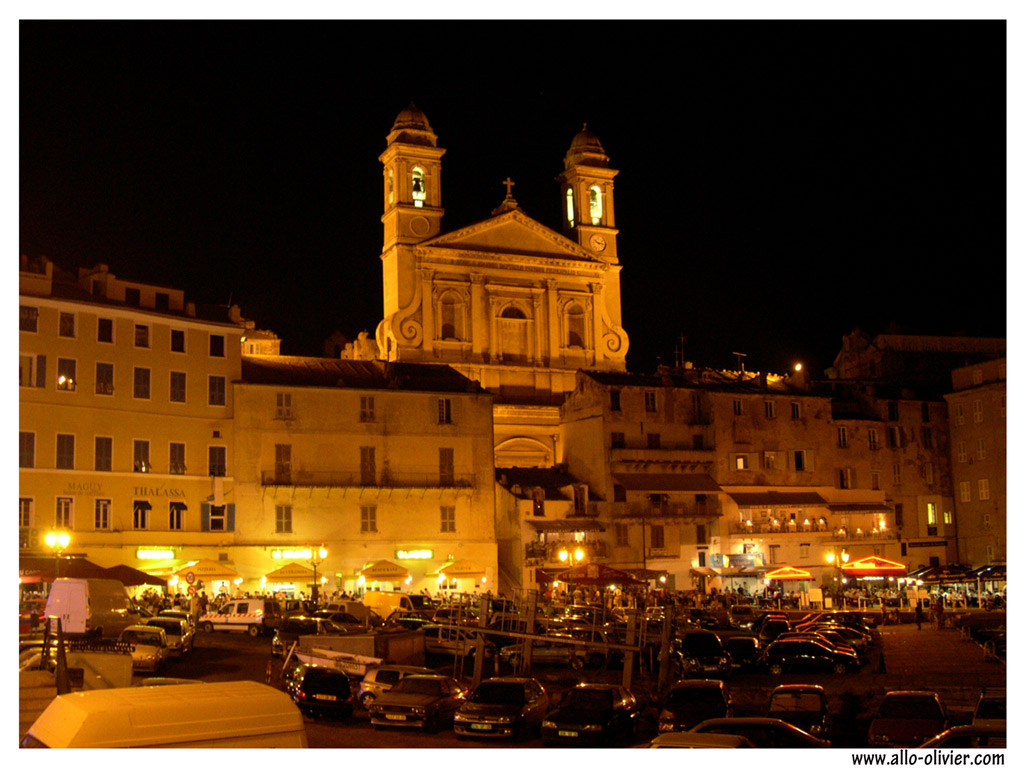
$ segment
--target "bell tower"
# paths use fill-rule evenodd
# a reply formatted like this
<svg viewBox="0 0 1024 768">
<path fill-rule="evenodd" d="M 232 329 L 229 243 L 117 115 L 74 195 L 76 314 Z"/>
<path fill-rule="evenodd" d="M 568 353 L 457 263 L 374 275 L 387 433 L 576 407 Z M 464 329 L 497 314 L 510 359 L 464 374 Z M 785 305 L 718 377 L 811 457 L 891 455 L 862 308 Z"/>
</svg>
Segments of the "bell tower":
<svg viewBox="0 0 1024 768">
<path fill-rule="evenodd" d="M 382 254 L 384 301 L 384 318 L 390 317 L 413 300 L 418 282 L 414 249 L 417 244 L 440 234 L 443 214 L 441 191 L 441 158 L 446 150 L 437 147 L 437 138 L 424 113 L 411 103 L 396 118 L 387 138 L 387 147 L 379 158 L 383 165 L 383 243 Z"/>
<path fill-rule="evenodd" d="M 615 227 L 613 179 L 619 171 L 610 168 L 610 161 L 597 137 L 584 127 L 573 139 L 564 161 L 565 170 L 558 178 L 561 184 L 563 232 L 604 262 L 618 264 L 616 239 L 618 231 Z"/>
</svg>

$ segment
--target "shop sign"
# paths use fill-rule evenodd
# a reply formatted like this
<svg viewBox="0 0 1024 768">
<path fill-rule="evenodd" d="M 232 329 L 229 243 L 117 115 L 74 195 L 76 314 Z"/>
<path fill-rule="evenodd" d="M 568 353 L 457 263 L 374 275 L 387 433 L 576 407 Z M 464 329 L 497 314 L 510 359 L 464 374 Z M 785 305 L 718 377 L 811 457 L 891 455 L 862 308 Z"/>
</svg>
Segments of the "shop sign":
<svg viewBox="0 0 1024 768">
<path fill-rule="evenodd" d="M 166 548 L 143 548 L 141 547 L 136 550 L 136 558 L 142 560 L 166 560 L 175 558 L 175 550 Z"/>
<path fill-rule="evenodd" d="M 297 559 L 308 560 L 312 558 L 312 550 L 308 548 L 297 550 L 272 550 L 271 555 L 272 559 L 279 560 L 293 560 Z"/>
<path fill-rule="evenodd" d="M 68 480 L 63 490 L 63 493 L 74 494 L 82 494 L 97 495 L 102 493 L 102 485 L 100 482 L 86 481 L 80 481 Z"/>
<path fill-rule="evenodd" d="M 162 485 L 157 487 L 133 486 L 133 496 L 139 496 L 179 498 L 185 498 L 185 492 L 179 488 L 167 487 Z"/>
<path fill-rule="evenodd" d="M 907 542 L 907 547 L 922 547 L 943 546 L 943 547 L 948 545 L 948 541 L 944 540 L 940 541 L 934 541 L 912 542 Z"/>
<path fill-rule="evenodd" d="M 434 555 L 432 550 L 426 549 L 419 549 L 415 550 L 396 550 L 395 555 L 396 559 L 407 560 L 426 560 L 433 559 Z"/>
</svg>

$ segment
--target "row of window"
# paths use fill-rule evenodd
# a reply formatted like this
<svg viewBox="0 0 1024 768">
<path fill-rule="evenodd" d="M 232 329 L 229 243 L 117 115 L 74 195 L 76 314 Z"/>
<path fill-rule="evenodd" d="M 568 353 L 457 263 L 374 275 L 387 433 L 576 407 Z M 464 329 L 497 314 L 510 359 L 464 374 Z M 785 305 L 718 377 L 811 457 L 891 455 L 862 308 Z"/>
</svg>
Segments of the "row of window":
<svg viewBox="0 0 1024 768">
<path fill-rule="evenodd" d="M 888 447 L 893 448 L 902 448 L 906 442 L 905 432 L 903 428 L 898 426 L 885 427 Z M 931 450 L 934 444 L 933 432 L 931 427 L 921 427 L 920 432 L 921 444 L 923 448 Z M 870 450 L 878 450 L 881 446 L 879 440 L 878 430 L 874 428 L 867 428 L 866 434 L 867 445 Z M 850 446 L 849 429 L 845 426 L 837 426 L 837 447 L 846 448 Z"/>
<path fill-rule="evenodd" d="M 279 534 L 293 534 L 293 509 L 291 505 L 276 505 L 275 512 L 275 532 Z M 378 509 L 376 505 L 360 505 L 360 533 L 378 533 Z M 456 533 L 456 520 L 455 507 L 442 505 L 439 510 L 440 514 L 440 533 Z"/>
<path fill-rule="evenodd" d="M 454 424 L 452 398 L 436 398 L 435 404 L 431 406 L 433 416 L 436 416 L 436 424 L 443 425 Z M 294 418 L 295 412 L 293 405 L 293 397 L 291 393 L 279 392 L 276 396 L 276 418 L 283 419 L 289 419 Z M 359 421 L 368 423 L 376 421 L 375 396 L 360 396 Z"/>
<path fill-rule="evenodd" d="M 57 433 L 56 438 L 56 450 L 55 469 L 76 470 L 76 435 Z M 113 437 L 97 435 L 94 439 L 94 471 L 113 472 Z M 150 440 L 134 439 L 133 444 L 133 472 L 151 473 L 157 470 L 151 462 Z M 19 432 L 19 468 L 36 468 L 36 435 L 32 432 Z M 186 447 L 184 442 L 169 442 L 168 447 L 166 474 L 186 474 L 187 469 L 185 461 Z M 208 475 L 226 476 L 226 446 L 212 444 L 208 449 Z"/>
<path fill-rule="evenodd" d="M 980 461 L 987 459 L 987 444 L 985 438 L 978 438 L 976 445 L 976 450 L 972 460 Z M 966 463 L 969 461 L 967 441 L 959 441 L 957 444 L 957 457 L 959 463 Z"/>
<path fill-rule="evenodd" d="M 803 418 L 803 403 L 794 401 L 790 403 L 790 417 L 795 420 Z M 772 400 L 763 401 L 765 418 L 772 419 L 776 418 L 776 402 Z M 737 416 L 744 416 L 745 408 L 745 404 L 743 400 L 739 399 L 733 399 L 733 414 Z"/>
<path fill-rule="evenodd" d="M 973 420 L 974 423 L 983 423 L 984 419 L 984 402 L 980 399 L 975 399 L 972 404 Z M 956 425 L 961 426 L 966 423 L 966 415 L 964 403 L 959 402 L 954 405 L 954 420 Z M 1006 396 L 1002 394 L 1000 402 L 1000 418 L 1006 418 Z"/>
<path fill-rule="evenodd" d="M 157 530 L 180 531 L 186 530 L 187 503 L 179 501 L 169 501 L 165 510 L 166 528 L 154 513 L 152 502 L 144 499 L 133 499 L 132 530 Z M 234 504 L 219 505 L 201 504 L 200 530 L 204 532 L 215 531 L 229 532 L 234 530 Z M 92 530 L 109 531 L 113 529 L 113 504 L 111 498 L 95 498 L 90 501 L 92 517 Z M 59 496 L 55 500 L 53 527 L 75 530 L 75 497 Z M 19 501 L 19 528 L 36 527 L 36 519 L 35 498 L 21 497 Z M 79 530 L 84 529 L 85 525 L 80 525 Z"/>
<path fill-rule="evenodd" d="M 990 500 L 989 479 L 977 479 L 977 501 L 986 501 Z M 971 481 L 962 481 L 959 483 L 960 499 L 961 502 L 972 502 L 972 485 Z"/>
<path fill-rule="evenodd" d="M 77 313 L 60 311 L 58 321 L 58 336 L 66 338 L 79 338 L 79 326 Z M 25 332 L 38 333 L 38 308 L 22 305 L 20 309 L 19 330 Z M 97 319 L 96 342 L 114 344 L 114 319 L 101 317 Z M 134 348 L 147 349 L 151 347 L 151 325 L 136 323 L 134 327 Z M 226 356 L 225 335 L 210 333 L 209 338 L 209 356 L 221 358 Z M 170 352 L 185 353 L 186 332 L 182 329 L 170 329 Z"/>
<path fill-rule="evenodd" d="M 275 460 L 274 479 L 277 484 L 290 484 L 292 480 L 292 444 L 275 444 Z M 376 446 L 360 446 L 360 481 L 362 485 L 373 486 L 377 484 L 378 475 L 376 461 Z M 439 486 L 455 486 L 455 471 L 454 448 L 448 447 L 438 447 L 438 468 Z"/>
<path fill-rule="evenodd" d="M 46 376 L 46 355 L 20 355 L 19 386 L 44 388 Z M 74 392 L 78 390 L 77 361 L 69 358 L 58 358 L 55 385 L 58 391 Z M 100 395 L 113 395 L 115 390 L 114 383 L 114 363 L 97 362 L 95 367 L 94 392 Z M 152 392 L 152 373 L 150 368 L 134 366 L 133 370 L 132 393 L 135 399 L 150 400 Z M 226 406 L 227 379 L 223 376 L 209 375 L 207 393 L 208 406 Z M 186 372 L 170 371 L 168 392 L 170 402 L 186 403 L 187 377 Z"/>
</svg>

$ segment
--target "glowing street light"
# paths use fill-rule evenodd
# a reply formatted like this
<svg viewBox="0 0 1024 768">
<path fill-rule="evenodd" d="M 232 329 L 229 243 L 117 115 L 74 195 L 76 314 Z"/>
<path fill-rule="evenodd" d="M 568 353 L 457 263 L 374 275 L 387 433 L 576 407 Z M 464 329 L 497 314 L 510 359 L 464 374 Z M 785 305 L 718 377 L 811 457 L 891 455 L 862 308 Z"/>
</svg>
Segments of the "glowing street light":
<svg viewBox="0 0 1024 768">
<path fill-rule="evenodd" d="M 66 550 L 70 543 L 70 534 L 62 530 L 50 531 L 45 535 L 44 540 L 47 546 L 54 551 L 55 557 L 55 579 L 59 577 L 59 566 L 62 553 Z"/>
<path fill-rule="evenodd" d="M 321 545 L 318 550 L 311 550 L 309 562 L 313 569 L 313 573 L 312 600 L 314 604 L 318 604 L 320 581 L 318 581 L 317 572 L 318 568 L 328 555 L 328 550 Z"/>
</svg>

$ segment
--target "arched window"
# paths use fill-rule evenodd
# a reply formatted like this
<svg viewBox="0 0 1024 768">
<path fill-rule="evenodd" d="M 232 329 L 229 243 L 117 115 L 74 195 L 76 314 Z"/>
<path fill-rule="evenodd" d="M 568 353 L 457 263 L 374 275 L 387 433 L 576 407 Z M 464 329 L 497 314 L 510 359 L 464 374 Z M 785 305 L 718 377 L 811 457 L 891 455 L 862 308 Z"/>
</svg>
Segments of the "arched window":
<svg viewBox="0 0 1024 768">
<path fill-rule="evenodd" d="M 520 308 L 510 305 L 503 310 L 501 314 L 501 318 L 518 319 L 526 319 L 526 316 Z"/>
<path fill-rule="evenodd" d="M 394 204 L 394 170 L 389 168 L 387 179 L 387 197 L 388 205 L 391 206 Z"/>
<path fill-rule="evenodd" d="M 600 224 L 603 214 L 603 201 L 602 192 L 599 186 L 593 185 L 589 189 L 590 203 L 590 215 L 592 224 L 596 225 Z"/>
<path fill-rule="evenodd" d="M 585 340 L 586 336 L 585 331 L 585 315 L 584 310 L 579 304 L 571 304 L 566 311 L 567 337 L 567 347 L 584 349 L 586 345 Z"/>
<path fill-rule="evenodd" d="M 449 291 L 442 295 L 439 303 L 440 319 L 440 339 L 445 340 L 460 340 L 464 338 L 463 309 L 463 303 L 461 299 L 456 293 Z"/>
<path fill-rule="evenodd" d="M 423 207 L 426 196 L 424 172 L 421 167 L 417 166 L 412 169 L 412 198 L 415 207 Z"/>
<path fill-rule="evenodd" d="M 567 218 L 570 229 L 575 226 L 574 213 L 574 207 L 573 192 L 572 188 L 567 188 L 566 193 Z"/>
</svg>

